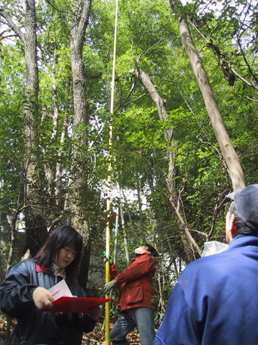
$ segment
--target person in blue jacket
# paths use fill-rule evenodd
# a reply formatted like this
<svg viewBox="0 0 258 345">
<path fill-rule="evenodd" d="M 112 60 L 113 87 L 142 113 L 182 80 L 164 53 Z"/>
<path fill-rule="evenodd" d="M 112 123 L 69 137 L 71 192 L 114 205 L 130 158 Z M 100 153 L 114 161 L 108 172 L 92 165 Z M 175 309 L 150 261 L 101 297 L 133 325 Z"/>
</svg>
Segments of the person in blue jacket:
<svg viewBox="0 0 258 345">
<path fill-rule="evenodd" d="M 0 285 L 0 310 L 10 316 L 16 318 L 17 322 L 12 334 L 7 341 L 7 345 L 81 345 L 83 332 L 89 332 L 93 330 L 97 320 L 97 310 L 92 310 L 86 313 L 81 314 L 69 313 L 57 313 L 51 312 L 51 306 L 54 299 L 49 289 L 64 278 L 74 296 L 86 296 L 86 292 L 79 286 L 78 280 L 79 268 L 83 243 L 82 237 L 75 229 L 68 225 L 64 225 L 52 231 L 44 245 L 34 258 L 22 261 L 11 267 L 7 274 L 5 279 Z"/>
<path fill-rule="evenodd" d="M 221 253 L 201 258 L 188 265 L 181 275 L 170 297 L 167 309 L 162 322 L 156 334 L 154 345 L 258 345 L 258 339 L 258 184 L 253 184 L 228 195 L 233 201 L 226 216 L 226 237 L 230 242 L 229 249 Z"/>
</svg>

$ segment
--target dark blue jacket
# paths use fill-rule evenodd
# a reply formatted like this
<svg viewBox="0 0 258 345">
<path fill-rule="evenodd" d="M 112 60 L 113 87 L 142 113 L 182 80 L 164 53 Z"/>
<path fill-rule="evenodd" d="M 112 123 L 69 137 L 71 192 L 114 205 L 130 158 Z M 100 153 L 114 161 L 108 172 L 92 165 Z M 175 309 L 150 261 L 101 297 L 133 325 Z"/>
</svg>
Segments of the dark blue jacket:
<svg viewBox="0 0 258 345">
<path fill-rule="evenodd" d="M 189 264 L 180 277 L 169 300 L 166 313 L 155 338 L 154 345 L 258 345 L 258 237 L 251 235 L 238 235 L 231 243 L 228 250 L 219 254 L 202 258 Z"/>
<path fill-rule="evenodd" d="M 48 289 L 57 283 L 61 278 L 55 276 L 49 272 L 48 273 L 41 270 L 37 270 L 35 262 L 31 259 L 19 263 L 11 268 L 7 274 L 5 279 L 0 286 L 0 310 L 8 315 L 17 319 L 17 324 L 8 342 L 8 345 L 32 345 L 39 344 L 62 345 L 81 345 L 82 333 L 91 331 L 94 327 L 96 322 L 96 314 L 94 310 L 92 313 L 82 315 L 74 314 L 66 314 L 54 313 L 40 310 L 36 308 L 32 299 L 32 294 L 34 289 L 39 286 Z M 80 296 L 85 294 L 81 288 L 70 286 L 71 291 L 75 295 Z"/>
</svg>

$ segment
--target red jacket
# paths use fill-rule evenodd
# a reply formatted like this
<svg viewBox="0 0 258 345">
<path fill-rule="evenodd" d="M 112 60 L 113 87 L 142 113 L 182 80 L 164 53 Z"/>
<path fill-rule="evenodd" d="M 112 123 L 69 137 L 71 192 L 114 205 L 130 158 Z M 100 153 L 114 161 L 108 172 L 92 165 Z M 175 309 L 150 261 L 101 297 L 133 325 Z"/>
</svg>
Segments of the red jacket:
<svg viewBox="0 0 258 345">
<path fill-rule="evenodd" d="M 117 271 L 114 265 L 111 266 L 111 274 L 112 278 L 116 278 L 116 284 L 120 290 L 120 295 L 118 303 L 118 308 L 122 311 L 134 308 L 143 307 L 153 308 L 153 301 L 154 293 L 152 285 L 152 279 L 155 272 L 155 260 L 151 254 L 145 253 L 147 254 L 138 255 L 133 259 L 130 262 L 126 269 L 119 273 Z"/>
</svg>

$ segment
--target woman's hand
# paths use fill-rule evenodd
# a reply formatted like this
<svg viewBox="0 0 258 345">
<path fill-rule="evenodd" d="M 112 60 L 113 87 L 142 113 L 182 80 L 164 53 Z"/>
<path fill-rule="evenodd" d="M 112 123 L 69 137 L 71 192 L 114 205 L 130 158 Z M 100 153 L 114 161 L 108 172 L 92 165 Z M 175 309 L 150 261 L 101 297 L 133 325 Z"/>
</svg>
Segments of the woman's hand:
<svg viewBox="0 0 258 345">
<path fill-rule="evenodd" d="M 42 309 L 47 307 L 51 307 L 54 299 L 50 292 L 46 289 L 42 287 L 37 287 L 33 292 L 32 297 L 35 305 L 38 309 Z"/>
</svg>

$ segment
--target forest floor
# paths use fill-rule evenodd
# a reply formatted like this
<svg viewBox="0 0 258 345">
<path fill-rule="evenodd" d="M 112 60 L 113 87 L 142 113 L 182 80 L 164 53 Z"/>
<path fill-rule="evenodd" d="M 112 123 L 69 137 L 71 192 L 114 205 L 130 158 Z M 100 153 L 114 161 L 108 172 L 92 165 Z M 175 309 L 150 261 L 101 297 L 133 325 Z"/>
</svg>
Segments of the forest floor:
<svg viewBox="0 0 258 345">
<path fill-rule="evenodd" d="M 105 343 L 105 339 L 104 328 L 102 324 L 98 324 L 92 332 L 85 334 L 84 334 L 83 338 L 82 345 L 104 345 Z M 0 316 L 0 345 L 5 345 L 6 343 L 7 338 L 7 334 L 6 321 L 5 320 L 1 318 L 1 314 Z M 139 345 L 139 337 L 137 333 L 138 332 L 131 332 L 128 336 L 127 338 L 129 345 Z"/>
<path fill-rule="evenodd" d="M 105 343 L 105 336 L 104 331 L 102 325 L 101 326 L 97 326 L 94 330 L 94 331 L 84 335 L 82 343 L 82 345 L 100 345 L 98 344 L 104 345 Z M 140 344 L 139 339 L 139 337 L 137 332 L 132 332 L 128 334 L 127 339 L 129 345 L 138 345 Z"/>
</svg>

